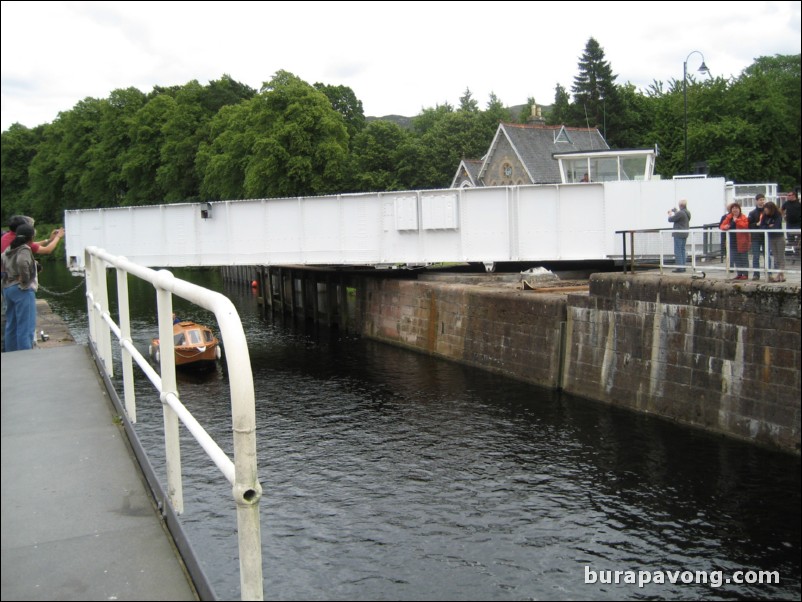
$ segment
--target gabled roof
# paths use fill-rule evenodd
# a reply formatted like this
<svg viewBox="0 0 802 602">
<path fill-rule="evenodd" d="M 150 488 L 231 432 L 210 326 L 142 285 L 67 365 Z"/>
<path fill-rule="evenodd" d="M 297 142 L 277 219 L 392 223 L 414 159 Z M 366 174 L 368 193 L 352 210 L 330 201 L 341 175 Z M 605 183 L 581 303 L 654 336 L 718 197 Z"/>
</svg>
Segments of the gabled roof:
<svg viewBox="0 0 802 602">
<path fill-rule="evenodd" d="M 463 159 L 460 163 L 451 184 L 451 188 L 454 188 L 456 183 L 463 171 L 467 175 L 468 179 L 474 187 L 478 186 L 478 174 L 484 161 L 483 159 Z"/>
<path fill-rule="evenodd" d="M 610 148 L 597 128 L 578 128 L 562 126 L 511 124 L 501 123 L 498 128 L 478 175 L 482 179 L 502 135 L 506 137 L 521 163 L 527 171 L 532 183 L 559 183 L 561 180 L 558 162 L 551 156 L 556 153 L 606 150 Z"/>
</svg>

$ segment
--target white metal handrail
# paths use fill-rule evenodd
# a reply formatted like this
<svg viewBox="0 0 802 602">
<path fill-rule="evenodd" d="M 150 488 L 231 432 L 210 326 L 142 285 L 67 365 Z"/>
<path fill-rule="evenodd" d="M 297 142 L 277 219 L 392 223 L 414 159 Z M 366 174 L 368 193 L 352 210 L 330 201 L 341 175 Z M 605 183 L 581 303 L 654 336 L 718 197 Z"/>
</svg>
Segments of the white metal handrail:
<svg viewBox="0 0 802 602">
<path fill-rule="evenodd" d="M 130 422 L 137 422 L 132 360 L 136 362 L 159 392 L 164 411 L 167 487 L 169 501 L 176 513 L 183 513 L 183 500 L 178 420 L 183 423 L 232 485 L 232 491 L 237 507 L 241 594 L 242 600 L 263 600 L 263 592 L 259 503 L 262 491 L 258 478 L 256 455 L 255 396 L 247 342 L 236 308 L 224 295 L 176 278 L 167 270 L 156 271 L 136 264 L 123 257 L 112 255 L 96 247 L 86 247 L 85 254 L 89 335 L 108 376 L 113 377 L 111 333 L 117 337 L 121 344 L 125 409 Z M 173 293 L 214 313 L 225 345 L 231 397 L 234 458 L 233 463 L 180 401 L 177 388 L 172 330 L 172 297 Z M 129 273 L 152 284 L 157 292 L 158 323 L 161 348 L 161 377 L 150 365 L 148 361 L 133 345 L 131 338 L 127 277 Z M 116 325 L 109 312 L 106 269 L 110 266 L 116 267 L 120 326 Z"/>
<path fill-rule="evenodd" d="M 732 230 L 723 231 L 716 227 L 700 229 L 681 230 L 663 229 L 657 231 L 660 240 L 659 249 L 659 264 L 661 271 L 667 266 L 678 267 L 665 261 L 669 257 L 674 258 L 673 249 L 669 249 L 669 245 L 673 245 L 673 233 L 683 233 L 688 235 L 686 246 L 689 245 L 687 269 L 695 272 L 703 269 L 707 271 L 724 271 L 728 277 L 730 272 L 739 270 L 754 271 L 749 260 L 752 258 L 752 237 L 756 235 L 762 238 L 762 249 L 763 267 L 759 268 L 760 272 L 766 275 L 781 272 L 791 272 L 799 270 L 788 266 L 782 270 L 776 267 L 770 267 L 772 256 L 769 243 L 770 235 L 782 234 L 784 242 L 788 240 L 788 234 L 800 237 L 800 228 Z M 750 245 L 748 250 L 742 252 L 748 264 L 744 267 L 738 267 L 730 260 L 734 257 L 732 247 L 732 235 L 745 235 L 749 235 Z M 711 243 L 700 242 L 700 238 L 715 236 L 720 234 L 721 246 L 718 254 L 721 258 L 721 265 L 714 265 L 702 250 Z M 787 255 L 787 241 L 784 248 Z"/>
</svg>

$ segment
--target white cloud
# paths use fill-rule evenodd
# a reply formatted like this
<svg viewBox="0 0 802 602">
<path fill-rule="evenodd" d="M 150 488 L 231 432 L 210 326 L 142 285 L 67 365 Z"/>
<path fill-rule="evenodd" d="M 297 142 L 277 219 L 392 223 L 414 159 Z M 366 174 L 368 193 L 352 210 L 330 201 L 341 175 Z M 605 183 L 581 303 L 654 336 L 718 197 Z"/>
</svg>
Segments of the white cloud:
<svg viewBox="0 0 802 602">
<path fill-rule="evenodd" d="M 800 2 L 604 2 L 461 2 L 206 2 L 190 4 L 171 2 L 36 2 L 2 1 L 2 130 L 17 121 L 29 127 L 48 122 L 86 97 L 106 98 L 113 89 L 134 86 L 147 93 L 155 85 L 181 85 L 195 78 L 203 84 L 228 72 L 234 79 L 257 89 L 282 68 L 309 82 L 351 86 L 368 115 L 400 114 L 410 116 L 436 104 L 456 104 L 467 86 L 483 107 L 492 91 L 507 105 L 523 104 L 530 95 L 543 104 L 551 104 L 557 82 L 570 90 L 580 56 L 589 37 L 597 38 L 621 83 L 629 81 L 642 89 L 654 80 L 682 79 L 682 64 L 691 51 L 700 51 L 714 76 L 736 76 L 758 56 L 800 53 Z M 697 55 L 690 57 L 689 72 L 696 68 Z"/>
</svg>

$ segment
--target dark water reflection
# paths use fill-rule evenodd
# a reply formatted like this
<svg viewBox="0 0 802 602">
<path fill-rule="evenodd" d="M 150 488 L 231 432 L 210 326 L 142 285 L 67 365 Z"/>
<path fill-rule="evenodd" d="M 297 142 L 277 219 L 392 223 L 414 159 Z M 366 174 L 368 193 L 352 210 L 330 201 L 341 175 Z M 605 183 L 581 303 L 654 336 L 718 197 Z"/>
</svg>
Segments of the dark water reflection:
<svg viewBox="0 0 802 602">
<path fill-rule="evenodd" d="M 265 599 L 422 599 L 441 600 L 596 599 L 800 599 L 800 464 L 799 459 L 528 385 L 373 342 L 305 332 L 260 320 L 250 290 L 225 287 L 214 272 L 185 272 L 179 276 L 227 293 L 237 305 L 248 335 L 256 390 L 260 477 L 263 487 L 262 514 Z M 183 446 L 185 514 L 182 520 L 221 598 L 239 598 L 235 512 L 228 485 L 197 445 L 186 436 Z M 781 585 L 614 585 L 584 583 L 585 565 L 593 570 L 706 571 L 772 570 L 780 573 Z M 183 378 L 178 387 L 183 401 L 229 453 L 231 448 L 228 381 L 221 371 L 202 378 Z M 155 459 L 163 459 L 161 409 L 157 398 L 140 378 L 138 429 Z M 142 286 L 136 290 L 135 342 L 143 352 L 155 329 L 153 292 Z M 80 302 L 49 298 L 55 309 L 82 330 L 86 312 Z M 178 311 L 191 318 L 209 321 L 203 311 L 176 303 Z"/>
</svg>

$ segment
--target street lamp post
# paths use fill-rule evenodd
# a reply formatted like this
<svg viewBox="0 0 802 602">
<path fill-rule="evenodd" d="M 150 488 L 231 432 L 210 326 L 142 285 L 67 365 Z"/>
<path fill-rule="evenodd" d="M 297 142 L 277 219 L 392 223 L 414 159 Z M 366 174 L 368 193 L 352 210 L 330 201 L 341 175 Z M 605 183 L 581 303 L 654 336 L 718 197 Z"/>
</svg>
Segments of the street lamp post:
<svg viewBox="0 0 802 602">
<path fill-rule="evenodd" d="M 687 175 L 689 171 L 688 158 L 688 142 L 687 93 L 687 64 L 690 57 L 694 54 L 699 54 L 702 59 L 702 63 L 698 70 L 700 72 L 709 74 L 709 70 L 705 63 L 704 56 L 700 51 L 694 49 L 686 58 L 683 64 L 683 83 L 684 105 L 684 170 Z"/>
</svg>

